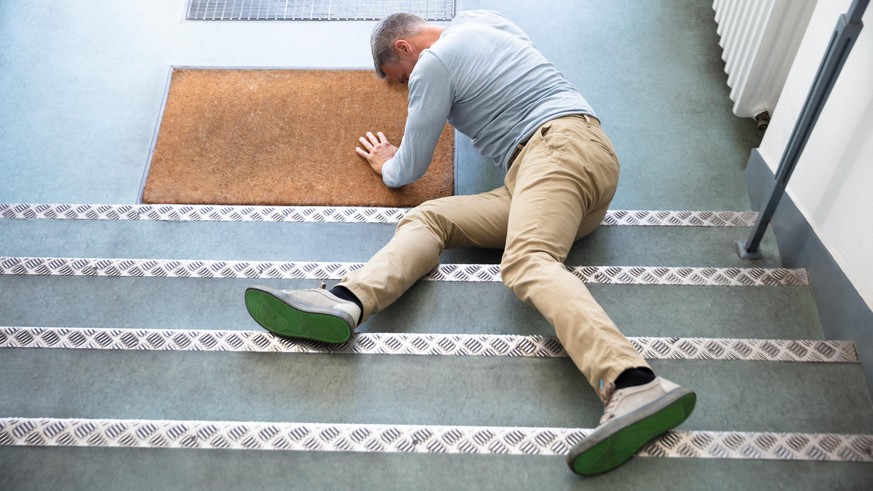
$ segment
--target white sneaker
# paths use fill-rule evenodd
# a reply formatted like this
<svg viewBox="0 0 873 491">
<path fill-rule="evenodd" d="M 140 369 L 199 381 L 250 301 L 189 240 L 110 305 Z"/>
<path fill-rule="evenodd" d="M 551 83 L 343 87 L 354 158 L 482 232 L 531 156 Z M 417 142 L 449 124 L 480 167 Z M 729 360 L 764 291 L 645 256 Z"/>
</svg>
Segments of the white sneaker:
<svg viewBox="0 0 873 491">
<path fill-rule="evenodd" d="M 357 325 L 362 311 L 354 302 L 341 299 L 325 289 L 295 290 L 291 291 L 278 290 L 266 287 L 255 286 L 247 289 L 245 293 L 245 304 L 251 316 L 265 329 L 282 336 L 308 339 L 329 343 L 342 343 L 348 341 Z"/>
<path fill-rule="evenodd" d="M 654 381 L 643 385 L 630 387 L 616 391 L 612 385 L 606 389 L 604 396 L 607 402 L 600 424 L 591 434 L 573 448 L 566 459 L 573 472 L 584 475 L 598 474 L 612 469 L 624 463 L 648 442 L 682 423 L 693 411 L 696 401 L 696 394 L 692 391 L 660 377 L 656 377 Z"/>
</svg>

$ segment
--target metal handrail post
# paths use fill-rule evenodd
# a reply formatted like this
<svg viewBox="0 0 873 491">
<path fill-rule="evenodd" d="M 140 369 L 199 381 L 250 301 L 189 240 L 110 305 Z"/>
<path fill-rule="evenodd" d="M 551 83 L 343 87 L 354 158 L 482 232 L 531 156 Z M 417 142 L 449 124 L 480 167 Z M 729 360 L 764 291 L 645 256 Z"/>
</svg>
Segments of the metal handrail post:
<svg viewBox="0 0 873 491">
<path fill-rule="evenodd" d="M 762 255 L 759 249 L 760 243 L 767 228 L 785 191 L 789 180 L 811 134 L 822 110 L 845 62 L 863 26 L 862 17 L 870 0 L 854 0 L 848 12 L 839 18 L 824 58 L 821 63 L 800 115 L 782 157 L 775 177 L 775 181 L 761 210 L 758 215 L 755 225 L 747 240 L 736 242 L 739 257 L 743 259 L 761 259 Z"/>
</svg>

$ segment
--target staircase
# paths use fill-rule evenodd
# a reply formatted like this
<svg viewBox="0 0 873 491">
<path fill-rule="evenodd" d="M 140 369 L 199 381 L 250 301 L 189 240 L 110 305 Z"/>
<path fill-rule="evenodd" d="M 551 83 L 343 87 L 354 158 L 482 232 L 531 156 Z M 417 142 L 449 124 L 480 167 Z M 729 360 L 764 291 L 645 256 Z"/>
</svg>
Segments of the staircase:
<svg viewBox="0 0 873 491">
<path fill-rule="evenodd" d="M 458 10 L 497 7 L 520 24 L 567 75 L 584 84 L 622 158 L 622 185 L 603 226 L 573 248 L 567 263 L 661 375 L 698 391 L 698 408 L 682 426 L 650 445 L 621 469 L 587 480 L 571 474 L 561 456 L 597 424 L 603 406 L 557 343 L 550 326 L 499 282 L 499 251 L 446 250 L 440 266 L 389 309 L 371 318 L 347 345 L 329 346 L 279 339 L 265 333 L 246 314 L 241 293 L 252 283 L 293 290 L 332 282 L 367 259 L 387 241 L 404 210 L 367 208 L 224 207 L 132 204 L 141 161 L 115 169 L 99 150 L 88 168 L 60 168 L 44 180 L 61 183 L 48 190 L 32 178 L 41 170 L 40 147 L 7 153 L 7 142 L 40 134 L 38 127 L 9 127 L 0 140 L 0 290 L 0 489 L 793 489 L 867 489 L 873 480 L 873 405 L 852 343 L 823 339 L 807 272 L 782 268 L 772 235 L 763 242 L 764 261 L 738 260 L 732 248 L 753 222 L 742 185 L 741 167 L 758 138 L 753 124 L 732 117 L 720 68 L 708 65 L 719 56 L 711 10 L 694 2 L 556 2 L 548 12 L 527 2 L 459 1 Z M 103 35 L 124 44 L 129 31 L 170 44 L 191 36 L 232 38 L 235 27 L 154 27 L 177 22 L 178 1 L 164 0 L 144 20 L 108 29 Z M 476 192 L 494 186 L 497 180 L 462 139 L 457 152 L 459 192 Z M 175 63 L 240 66 L 232 53 L 219 60 L 179 46 L 172 59 L 150 50 L 147 89 Z M 7 19 L 16 12 L 36 23 L 48 3 L 26 6 L 0 5 L 0 41 L 23 39 Z M 7 115 L 48 94 L 44 76 L 0 99 Z M 568 37 L 584 46 L 597 42 L 604 54 L 584 55 L 562 48 Z M 154 120 L 155 109 L 116 131 L 128 136 Z M 81 144 L 93 133 L 64 120 L 56 123 Z M 348 25 L 326 24 L 321 28 L 351 45 L 358 36 L 338 36 Z M 5 55 L 13 66 L 25 66 L 26 53 Z M 591 28 L 579 33 L 573 19 L 591 19 Z M 265 66 L 306 65 L 305 61 L 259 62 Z M 593 65 L 611 76 L 588 75 Z M 49 67 L 67 66 L 49 54 Z M 668 53 L 683 49 L 682 61 Z"/>
</svg>

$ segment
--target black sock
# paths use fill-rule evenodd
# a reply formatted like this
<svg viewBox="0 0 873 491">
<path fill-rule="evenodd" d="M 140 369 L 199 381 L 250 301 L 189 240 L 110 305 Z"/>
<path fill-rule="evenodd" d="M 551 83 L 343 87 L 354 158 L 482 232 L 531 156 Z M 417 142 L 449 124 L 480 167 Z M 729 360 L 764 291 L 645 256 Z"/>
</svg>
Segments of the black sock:
<svg viewBox="0 0 873 491">
<path fill-rule="evenodd" d="M 361 314 L 357 320 L 358 323 L 360 323 L 363 312 L 363 307 L 362 303 L 350 290 L 345 287 L 340 285 L 336 285 L 328 291 L 334 295 L 341 299 L 355 303 L 361 310 Z"/>
<path fill-rule="evenodd" d="M 628 369 L 621 373 L 614 382 L 616 390 L 619 390 L 624 388 L 642 385 L 653 381 L 655 378 L 654 372 L 648 368 L 642 367 Z"/>
</svg>

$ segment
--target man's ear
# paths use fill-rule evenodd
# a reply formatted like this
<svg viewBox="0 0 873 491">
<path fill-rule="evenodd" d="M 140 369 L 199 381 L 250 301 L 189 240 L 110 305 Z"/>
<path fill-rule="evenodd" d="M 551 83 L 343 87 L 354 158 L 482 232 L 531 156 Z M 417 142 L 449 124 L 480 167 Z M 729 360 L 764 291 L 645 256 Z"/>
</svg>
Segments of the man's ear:
<svg viewBox="0 0 873 491">
<path fill-rule="evenodd" d="M 399 39 L 394 42 L 394 47 L 398 54 L 402 54 L 409 55 L 412 51 L 412 47 L 408 41 L 401 39 Z"/>
</svg>

